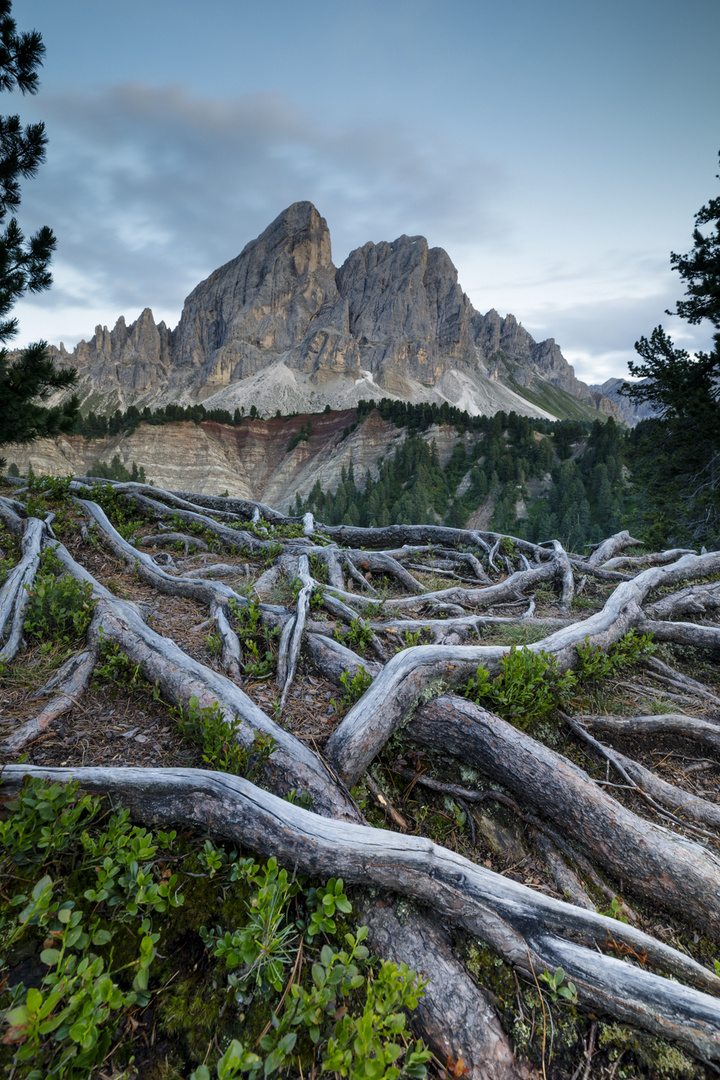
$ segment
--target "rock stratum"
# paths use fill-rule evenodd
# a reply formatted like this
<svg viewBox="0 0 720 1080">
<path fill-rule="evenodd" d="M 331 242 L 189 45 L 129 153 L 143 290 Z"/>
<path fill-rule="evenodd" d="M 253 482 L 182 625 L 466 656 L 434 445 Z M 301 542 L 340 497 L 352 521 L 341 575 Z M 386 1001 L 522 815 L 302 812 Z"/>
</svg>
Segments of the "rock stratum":
<svg viewBox="0 0 720 1080">
<path fill-rule="evenodd" d="M 616 404 L 578 380 L 553 339 L 537 343 L 511 314 L 502 319 L 494 309 L 483 315 L 476 311 L 458 283 L 456 269 L 444 249 L 429 247 L 425 238 L 403 236 L 392 242 L 368 243 L 352 252 L 339 269 L 333 265 L 328 225 L 310 202 L 297 202 L 285 210 L 233 260 L 215 271 L 187 297 L 178 326 L 173 330 L 155 322 L 149 307 L 129 327 L 121 317 L 112 331 L 98 325 L 93 337 L 70 351 L 51 348 L 56 363 L 77 368 L 83 409 L 106 413 L 120 408 L 201 402 L 209 408 L 257 408 L 261 415 L 351 408 L 361 399 L 392 397 L 416 403 L 446 401 L 474 415 L 508 411 L 531 416 L 590 418 L 600 413 L 620 419 Z"/>
<path fill-rule="evenodd" d="M 368 473 L 376 480 L 383 456 L 392 456 L 408 433 L 381 418 L 377 409 L 355 427 L 355 413 L 351 409 L 319 415 L 246 420 L 238 427 L 207 421 L 197 425 L 189 422 L 156 426 L 142 423 L 134 432 L 88 441 L 81 435 L 39 439 L 30 444 L 3 446 L 3 453 L 25 474 L 30 466 L 36 474 L 85 476 L 92 473 L 95 461 L 110 462 L 116 454 L 128 468 L 133 461 L 143 465 L 151 482 L 176 490 L 194 490 L 201 494 L 214 495 L 225 491 L 231 496 L 261 502 L 277 508 L 291 509 L 297 492 L 305 499 L 317 480 L 324 490 L 336 490 L 344 471 L 352 466 L 359 479 Z M 435 443 L 444 466 L 460 437 L 453 426 L 432 425 L 422 437 Z M 304 424 L 311 419 L 312 435 L 288 451 L 288 446 Z"/>
</svg>

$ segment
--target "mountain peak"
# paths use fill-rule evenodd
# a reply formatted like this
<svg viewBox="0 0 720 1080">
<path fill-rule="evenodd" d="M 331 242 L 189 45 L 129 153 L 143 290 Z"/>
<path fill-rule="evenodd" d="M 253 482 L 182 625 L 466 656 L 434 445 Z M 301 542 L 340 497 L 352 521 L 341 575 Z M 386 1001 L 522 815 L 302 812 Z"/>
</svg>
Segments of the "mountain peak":
<svg viewBox="0 0 720 1080">
<path fill-rule="evenodd" d="M 172 332 L 155 324 L 149 308 L 128 328 L 122 319 L 111 333 L 99 328 L 90 344 L 81 343 L 70 361 L 78 366 L 88 397 L 113 394 L 125 404 L 204 401 L 222 409 L 254 404 L 264 412 L 350 407 L 362 398 L 390 396 L 412 401 L 445 401 L 474 413 L 517 412 L 526 415 L 553 415 L 537 405 L 539 383 L 549 382 L 594 406 L 591 392 L 579 382 L 552 339 L 537 344 L 512 314 L 502 319 L 494 309 L 480 316 L 461 288 L 455 266 L 445 249 L 429 246 L 426 237 L 402 235 L 392 241 L 369 242 L 351 252 L 339 270 L 333 264 L 328 224 L 310 200 L 291 203 L 235 257 L 200 282 L 187 298 L 178 327 Z M 122 374 L 123 388 L 113 386 L 113 370 Z"/>
</svg>

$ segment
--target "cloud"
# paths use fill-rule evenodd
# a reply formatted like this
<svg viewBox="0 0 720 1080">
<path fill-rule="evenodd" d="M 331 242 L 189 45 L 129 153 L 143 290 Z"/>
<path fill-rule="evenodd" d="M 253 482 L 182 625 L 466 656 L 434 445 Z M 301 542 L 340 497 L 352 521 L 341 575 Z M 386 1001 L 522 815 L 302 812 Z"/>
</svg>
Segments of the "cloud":
<svg viewBox="0 0 720 1080">
<path fill-rule="evenodd" d="M 577 376 L 587 382 L 600 383 L 610 376 L 620 377 L 628 374 L 628 361 L 641 362 L 633 346 L 641 336 L 649 337 L 655 327 L 662 324 L 677 347 L 693 352 L 708 348 L 711 343 L 711 332 L 704 326 L 692 326 L 665 312 L 673 309 L 678 292 L 677 281 L 671 281 L 667 289 L 644 297 L 620 295 L 594 302 L 577 302 L 571 305 L 545 305 L 542 309 L 526 312 L 522 323 L 536 339 L 553 335 L 567 359 L 575 368 Z"/>
<path fill-rule="evenodd" d="M 112 323 L 120 313 L 132 318 L 147 305 L 174 326 L 186 294 L 213 269 L 231 259 L 291 202 L 309 198 L 329 221 L 336 263 L 367 239 L 391 239 L 402 233 L 421 233 L 445 247 L 469 238 L 480 244 L 499 240 L 504 228 L 493 208 L 505 180 L 500 169 L 435 132 L 387 122 L 334 126 L 306 114 L 276 94 L 249 95 L 228 101 L 195 98 L 180 86 L 156 88 L 135 84 L 114 87 L 94 96 L 74 94 L 44 98 L 40 112 L 50 138 L 48 161 L 24 192 L 23 220 L 52 226 L 59 239 L 53 291 L 18 305 L 23 340 L 41 336 L 69 341 L 92 334 L 91 317 Z"/>
</svg>

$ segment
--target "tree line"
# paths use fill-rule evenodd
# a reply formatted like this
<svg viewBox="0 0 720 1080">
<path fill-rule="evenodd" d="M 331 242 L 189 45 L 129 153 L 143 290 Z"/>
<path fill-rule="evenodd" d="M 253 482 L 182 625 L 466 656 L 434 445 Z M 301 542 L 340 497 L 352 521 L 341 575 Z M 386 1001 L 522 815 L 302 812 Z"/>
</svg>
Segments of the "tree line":
<svg viewBox="0 0 720 1080">
<path fill-rule="evenodd" d="M 318 480 L 305 500 L 296 494 L 294 512 L 311 512 L 325 523 L 379 527 L 395 524 L 444 524 L 461 529 L 478 509 L 485 508 L 490 527 L 537 543 L 557 536 L 574 551 L 602 539 L 609 528 L 620 529 L 634 516 L 635 498 L 626 463 L 631 440 L 612 419 L 591 424 L 572 421 L 549 422 L 501 412 L 492 417 L 472 418 L 475 431 L 461 435 L 446 463 L 442 465 L 436 443 L 422 438 L 421 430 L 408 424 L 409 434 L 392 458 L 380 461 L 377 480 L 368 473 L 357 479 L 352 465 L 342 471 L 340 484 L 334 492 L 324 491 Z"/>
</svg>

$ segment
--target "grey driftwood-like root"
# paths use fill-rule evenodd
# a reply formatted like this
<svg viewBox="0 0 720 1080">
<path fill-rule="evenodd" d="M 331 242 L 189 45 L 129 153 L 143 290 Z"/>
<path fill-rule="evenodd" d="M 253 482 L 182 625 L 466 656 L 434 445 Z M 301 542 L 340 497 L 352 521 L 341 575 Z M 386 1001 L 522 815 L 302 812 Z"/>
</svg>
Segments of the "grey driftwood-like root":
<svg viewBox="0 0 720 1080">
<path fill-rule="evenodd" d="M 586 773 L 567 759 L 486 710 L 462 698 L 447 695 L 420 707 L 407 730 L 408 738 L 422 745 L 439 748 L 477 766 L 488 776 L 561 830 L 565 836 L 577 843 L 598 864 L 619 879 L 624 879 L 636 894 L 692 919 L 712 933 L 720 932 L 717 896 L 720 891 L 720 862 L 700 846 L 634 814 L 594 782 Z"/>
<path fill-rule="evenodd" d="M 472 1079 L 523 1076 L 489 1010 L 490 1049 L 485 1053 L 476 1020 L 488 1010 L 447 945 L 427 929 L 440 919 L 483 940 L 532 983 L 544 969 L 564 968 L 585 1007 L 678 1041 L 702 1058 L 720 1057 L 720 983 L 713 973 L 640 931 L 595 913 L 583 881 L 612 901 L 615 892 L 595 874 L 595 865 L 631 891 L 717 935 L 720 863 L 709 848 L 631 812 L 587 774 L 496 717 L 478 724 L 474 705 L 443 693 L 464 683 L 481 664 L 495 675 L 509 645 L 466 645 L 474 631 L 519 625 L 545 634 L 528 649 L 553 654 L 561 671 L 573 667 L 584 638 L 606 651 L 628 631 L 662 623 L 665 634 L 704 632 L 696 641 L 715 643 L 716 628 L 704 621 L 720 606 L 717 584 L 686 584 L 720 571 L 720 556 L 665 552 L 646 557 L 618 556 L 633 540 L 621 533 L 585 559 L 550 541 L 541 546 L 494 533 L 432 526 L 395 526 L 379 530 L 336 527 L 284 516 L 250 501 L 168 492 L 141 485 L 111 484 L 116 493 L 156 520 L 164 533 L 146 539 L 148 548 L 167 545 L 176 520 L 190 526 L 180 536 L 184 547 L 200 525 L 211 545 L 249 552 L 247 564 L 168 573 L 149 555 L 121 538 L 82 482 L 71 484 L 104 546 L 153 590 L 204 604 L 220 636 L 226 677 L 196 661 L 144 623 L 140 608 L 109 593 L 60 545 L 56 555 L 69 573 L 92 583 L 96 607 L 88 638 L 90 649 L 115 641 L 172 707 L 218 710 L 248 750 L 259 731 L 271 734 L 277 745 L 260 779 L 279 796 L 296 787 L 312 796 L 310 816 L 230 776 L 193 770 L 89 770 L 82 781 L 118 795 L 146 820 L 196 824 L 320 877 L 339 874 L 358 885 L 393 890 L 433 909 L 429 924 L 415 909 L 401 923 L 385 897 L 370 907 L 367 919 L 383 950 L 432 975 L 448 966 L 447 987 L 432 979 L 422 1031 L 444 1055 L 452 1052 L 440 1033 L 450 1031 Z M 406 737 L 463 759 L 504 787 L 491 796 L 519 807 L 553 879 L 575 903 L 565 904 L 493 874 L 424 839 L 368 828 L 344 785 L 359 779 L 379 749 L 415 710 Z M 242 657 L 232 614 L 248 605 L 247 597 L 212 577 L 249 577 L 259 555 L 268 567 L 255 588 L 266 598 L 282 576 L 302 582 L 295 612 L 281 604 L 260 604 L 264 626 L 282 631 L 277 681 L 286 705 L 301 651 L 328 680 L 356 692 L 368 676 L 373 682 L 326 744 L 332 767 L 259 710 L 234 681 L 242 674 Z M 674 829 L 717 836 L 720 809 L 681 790 L 613 750 L 608 751 L 637 794 Z M 364 637 L 371 631 L 372 662 L 328 636 L 337 624 L 308 618 L 309 597 L 318 591 L 329 614 Z M 602 610 L 583 620 L 570 618 L 576 575 L 617 586 Z M 701 699 L 709 712 L 720 700 L 714 692 L 660 663 L 647 662 L 648 674 L 667 690 Z M 532 592 L 543 583 L 558 589 L 561 618 L 535 618 Z M 53 707 L 78 699 L 61 670 L 35 731 L 47 730 Z M 0 512 L 20 536 L 30 530 L 21 501 L 4 500 Z M 432 633 L 437 644 L 410 647 L 387 660 L 404 631 Z M 456 575 L 449 588 L 427 591 L 414 574 Z M 691 720 L 714 753 L 719 725 Z M 616 958 L 620 950 L 644 959 L 651 971 Z M 288 539 L 274 533 L 273 525 L 302 524 Z M 654 600 L 651 591 L 677 585 L 679 592 Z M 475 802 L 458 787 L 453 797 Z"/>
<path fill-rule="evenodd" d="M 62 545 L 58 545 L 55 552 L 71 575 L 92 582 L 96 606 L 88 637 L 93 646 L 99 644 L 101 627 L 103 641 L 118 644 L 133 663 L 139 665 L 148 683 L 159 686 L 165 700 L 174 706 L 187 710 L 192 699 L 196 699 L 200 708 L 218 706 L 235 733 L 235 738 L 247 751 L 252 748 L 257 732 L 264 732 L 274 739 L 275 751 L 268 766 L 280 790 L 307 790 L 319 813 L 343 813 L 353 820 L 358 820 L 359 814 L 353 802 L 343 794 L 323 763 L 309 748 L 273 721 L 231 680 L 207 667 L 185 653 L 171 640 L 163 637 L 146 625 L 134 604 L 116 597 L 103 587 L 76 562 Z"/>
<path fill-rule="evenodd" d="M 43 768 L 22 765 L 6 767 L 2 778 L 11 795 L 28 775 L 63 781 L 76 780 L 85 790 L 116 794 L 145 823 L 181 823 L 206 828 L 264 856 L 275 855 L 281 863 L 313 876 L 342 876 L 345 882 L 376 886 L 411 896 L 485 941 L 529 978 L 536 972 L 561 966 L 576 986 L 579 1000 L 585 1005 L 678 1042 L 707 1060 L 720 1059 L 720 998 L 720 979 L 687 957 L 634 928 L 607 917 L 537 893 L 425 839 L 321 817 L 259 789 L 246 780 L 221 773 L 190 769 Z M 645 953 L 650 960 L 675 975 L 673 980 L 624 962 L 600 949 L 619 941 Z"/>
<path fill-rule="evenodd" d="M 653 715 L 629 717 L 611 716 L 583 716 L 579 718 L 583 725 L 591 730 L 606 732 L 612 734 L 642 736 L 653 733 L 661 733 L 680 735 L 694 741 L 705 745 L 720 752 L 720 725 L 699 718 L 676 714 L 653 714 Z"/>
<path fill-rule="evenodd" d="M 29 518 L 22 536 L 21 545 L 22 555 L 20 561 L 10 572 L 0 592 L 0 641 L 5 640 L 0 652 L 0 661 L 7 663 L 17 655 L 22 643 L 25 612 L 29 601 L 29 592 L 39 567 L 40 554 L 45 528 L 45 523 L 36 518 Z"/>
<path fill-rule="evenodd" d="M 286 672 L 282 685 L 282 693 L 280 703 L 280 710 L 284 708 L 290 691 L 300 657 L 300 651 L 305 623 L 310 604 L 310 597 L 315 584 L 309 573 L 308 557 L 302 554 L 298 560 L 298 578 L 301 583 L 301 588 L 298 594 L 296 604 L 296 612 L 291 631 L 287 638 L 287 653 Z"/>
<path fill-rule="evenodd" d="M 97 661 L 97 653 L 92 648 L 74 655 L 63 665 L 52 680 L 43 689 L 49 692 L 54 690 L 54 696 L 46 703 L 38 714 L 19 727 L 4 743 L 0 748 L 4 753 L 15 753 L 48 732 L 57 719 L 71 710 L 77 704 L 88 685 Z"/>
<path fill-rule="evenodd" d="M 406 716 L 416 699 L 433 683 L 455 688 L 465 682 L 481 665 L 494 672 L 507 649 L 501 646 L 479 646 L 453 647 L 428 645 L 409 648 L 393 657 L 363 697 L 349 712 L 329 740 L 326 749 L 333 764 L 346 783 L 353 784 Z M 651 589 L 664 584 L 673 584 L 680 580 L 705 576 L 720 570 L 720 552 L 697 556 L 687 555 L 668 567 L 653 567 L 618 585 L 601 611 L 580 622 L 573 623 L 526 647 L 532 652 L 542 651 L 554 656 L 561 671 L 571 668 L 577 664 L 577 646 L 587 640 L 604 651 L 642 621 L 642 604 Z"/>
</svg>

